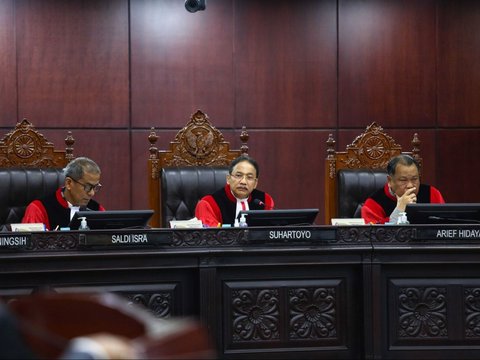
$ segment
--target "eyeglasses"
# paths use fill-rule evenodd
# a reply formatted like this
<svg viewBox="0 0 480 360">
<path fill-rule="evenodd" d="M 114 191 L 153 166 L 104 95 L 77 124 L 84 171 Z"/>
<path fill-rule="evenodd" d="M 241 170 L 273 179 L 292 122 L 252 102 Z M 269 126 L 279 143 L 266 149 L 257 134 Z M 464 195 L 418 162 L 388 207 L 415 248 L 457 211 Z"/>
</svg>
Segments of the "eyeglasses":
<svg viewBox="0 0 480 360">
<path fill-rule="evenodd" d="M 73 181 L 83 186 L 85 192 L 88 193 L 92 191 L 92 189 L 95 193 L 99 192 L 102 186 L 100 183 L 94 185 L 92 184 L 87 183 L 85 184 L 78 181 L 72 178 L 69 178 Z"/>
<path fill-rule="evenodd" d="M 251 174 L 235 173 L 236 174 L 231 174 L 229 175 L 235 179 L 235 180 L 240 181 L 244 178 L 245 178 L 247 182 L 252 182 L 256 180 L 256 178 L 252 175 Z"/>
</svg>

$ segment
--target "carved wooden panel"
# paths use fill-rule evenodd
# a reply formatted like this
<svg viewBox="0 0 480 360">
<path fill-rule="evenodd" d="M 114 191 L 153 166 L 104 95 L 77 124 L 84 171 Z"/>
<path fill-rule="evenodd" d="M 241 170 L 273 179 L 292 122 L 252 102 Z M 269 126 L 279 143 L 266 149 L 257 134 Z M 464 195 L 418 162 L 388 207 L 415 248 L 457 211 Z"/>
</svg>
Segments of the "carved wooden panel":
<svg viewBox="0 0 480 360">
<path fill-rule="evenodd" d="M 248 154 L 248 150 L 247 141 L 249 136 L 244 126 L 240 135 L 240 139 L 242 143 L 240 150 L 230 150 L 230 144 L 226 142 L 221 132 L 210 123 L 208 115 L 198 109 L 191 117 L 188 123 L 176 135 L 174 141 L 170 142 L 169 150 L 159 150 L 156 145 L 158 137 L 153 127 L 148 137 L 150 145 L 149 150 L 148 169 L 149 197 L 150 207 L 156 212 L 152 218 L 151 225 L 155 227 L 166 226 L 166 224 L 162 224 L 161 206 L 162 202 L 160 189 L 161 185 L 160 174 L 162 168 L 180 166 L 226 166 L 234 159 L 243 154 Z"/>
<path fill-rule="evenodd" d="M 410 155 L 416 159 L 421 166 L 422 160 L 419 154 L 420 150 L 420 141 L 416 132 L 413 136 L 411 152 L 402 152 L 402 147 L 389 135 L 384 130 L 381 126 L 373 122 L 366 128 L 364 132 L 357 136 L 352 143 L 347 146 L 345 151 L 336 151 L 335 146 L 336 142 L 331 133 L 326 141 L 327 149 L 327 156 L 325 162 L 325 223 L 329 224 L 331 218 L 337 217 L 337 174 L 340 169 L 358 169 L 385 170 L 390 159 L 402 153 Z"/>
<path fill-rule="evenodd" d="M 159 290 L 155 291 L 143 291 L 131 292 L 123 291 L 116 293 L 128 299 L 129 304 L 134 304 L 143 307 L 154 316 L 158 318 L 169 318 L 175 315 L 174 306 L 174 301 L 176 300 L 175 293 L 175 287 L 171 287 L 171 289 L 166 289 L 163 291 Z"/>
<path fill-rule="evenodd" d="M 397 336 L 399 339 L 408 338 L 424 339 L 433 338 L 444 338 L 448 337 L 447 317 L 446 287 L 429 286 L 431 287 L 401 287 L 397 289 L 397 294 L 399 303 L 398 312 Z"/>
<path fill-rule="evenodd" d="M 249 151 L 246 143 L 249 139 L 244 127 L 240 137 L 242 141 L 242 146 L 241 150 L 230 150 L 230 144 L 226 142 L 221 132 L 212 125 L 209 120 L 208 115 L 199 110 L 191 116 L 190 121 L 176 135 L 174 141 L 170 142 L 170 150 L 156 150 L 155 145 L 158 138 L 153 128 L 149 136 L 150 148 L 150 159 L 159 159 L 159 168 L 175 166 L 215 166 L 228 165 L 230 162 L 241 154 L 245 154 Z"/>
<path fill-rule="evenodd" d="M 66 150 L 55 150 L 54 145 L 50 142 L 40 133 L 35 128 L 27 119 L 23 119 L 22 121 L 16 124 L 15 129 L 5 135 L 0 141 L 0 167 L 22 167 L 45 168 L 62 168 L 68 164 L 73 158 L 73 149 L 74 139 L 70 131 L 65 140 Z"/>
<path fill-rule="evenodd" d="M 406 278 L 390 278 L 389 283 L 388 315 L 389 322 L 388 327 L 390 336 L 389 344 L 397 347 L 396 349 L 408 348 L 412 346 L 427 346 L 440 343 L 446 346 L 461 346 L 476 345 L 480 344 L 480 281 L 479 277 L 471 278 L 463 276 L 456 278 L 434 275 L 430 277 L 427 273 L 428 277 L 410 279 Z"/>
<path fill-rule="evenodd" d="M 465 326 L 464 333 L 466 338 L 471 339 L 480 339 L 480 286 L 475 287 L 465 287 L 463 295 L 464 295 L 465 315 Z"/>
<path fill-rule="evenodd" d="M 344 323 L 343 314 L 345 314 L 343 294 L 344 280 L 302 280 L 298 279 L 281 281 L 229 281 L 224 284 L 225 312 L 225 345 L 227 349 L 294 347 L 300 346 L 313 348 L 328 345 L 332 346 L 344 344 L 344 329 L 339 329 Z"/>
</svg>

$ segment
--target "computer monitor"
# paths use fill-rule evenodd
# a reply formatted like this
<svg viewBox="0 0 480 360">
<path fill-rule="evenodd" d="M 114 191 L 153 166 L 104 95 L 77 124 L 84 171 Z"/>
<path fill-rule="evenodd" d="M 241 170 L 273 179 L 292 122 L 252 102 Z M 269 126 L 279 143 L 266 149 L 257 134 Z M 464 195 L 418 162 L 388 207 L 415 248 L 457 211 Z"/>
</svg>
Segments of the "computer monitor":
<svg viewBox="0 0 480 360">
<path fill-rule="evenodd" d="M 155 211 L 152 210 L 110 210 L 106 211 L 77 211 L 74 215 L 69 226 L 71 230 L 76 230 L 79 228 L 81 220 L 80 221 L 81 216 L 86 218 L 87 224 L 90 229 L 117 229 L 138 228 L 142 228 L 146 227 L 149 220 Z"/>
<path fill-rule="evenodd" d="M 441 204 L 419 203 L 414 204 L 408 204 L 406 210 L 408 221 L 412 224 L 476 224 L 480 223 L 480 203 L 449 203 Z"/>
<path fill-rule="evenodd" d="M 245 214 L 246 221 L 249 226 L 287 226 L 312 225 L 320 209 L 276 209 L 274 210 L 256 210 L 240 211 L 239 216 Z"/>
</svg>

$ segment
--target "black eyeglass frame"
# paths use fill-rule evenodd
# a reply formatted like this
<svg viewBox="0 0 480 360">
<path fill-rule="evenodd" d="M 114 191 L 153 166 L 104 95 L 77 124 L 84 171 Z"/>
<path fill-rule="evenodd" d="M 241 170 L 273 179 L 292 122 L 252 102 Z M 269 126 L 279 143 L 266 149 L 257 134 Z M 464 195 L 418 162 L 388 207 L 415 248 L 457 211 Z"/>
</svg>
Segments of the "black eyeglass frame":
<svg viewBox="0 0 480 360">
<path fill-rule="evenodd" d="M 92 190 L 96 193 L 97 193 L 101 190 L 102 186 L 100 183 L 99 183 L 95 185 L 88 183 L 84 184 L 84 183 L 78 181 L 71 177 L 67 177 L 69 178 L 76 183 L 77 183 L 83 186 L 85 192 L 88 193 L 92 191 Z"/>
</svg>

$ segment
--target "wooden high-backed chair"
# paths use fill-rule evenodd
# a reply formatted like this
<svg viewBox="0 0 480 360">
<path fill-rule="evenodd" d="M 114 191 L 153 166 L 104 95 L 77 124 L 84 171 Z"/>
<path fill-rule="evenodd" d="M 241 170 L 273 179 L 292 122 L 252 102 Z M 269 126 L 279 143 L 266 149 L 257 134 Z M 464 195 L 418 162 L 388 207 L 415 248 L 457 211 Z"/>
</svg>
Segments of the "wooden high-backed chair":
<svg viewBox="0 0 480 360">
<path fill-rule="evenodd" d="M 73 148 L 74 140 L 70 131 L 69 131 L 65 140 L 66 150 L 55 150 L 54 145 L 50 142 L 40 133 L 35 128 L 26 118 L 17 124 L 14 129 L 3 137 L 0 142 L 0 225 L 21 222 L 26 206 L 32 201 L 54 191 L 63 184 L 64 178 L 62 169 L 73 159 Z"/>
<path fill-rule="evenodd" d="M 248 153 L 248 134 L 243 126 L 240 136 L 242 143 L 240 150 L 230 150 L 230 144 L 224 140 L 222 133 L 211 124 L 206 114 L 199 110 L 191 116 L 190 121 L 176 135 L 174 141 L 170 142 L 169 150 L 158 150 L 156 144 L 158 137 L 153 127 L 148 138 L 150 143 L 148 165 L 148 184 L 150 208 L 155 211 L 151 221 L 151 227 L 168 227 L 169 220 L 185 220 L 194 217 L 195 206 L 200 198 L 216 190 L 225 184 L 229 163 L 240 155 Z"/>
<path fill-rule="evenodd" d="M 382 127 L 373 122 L 363 133 L 356 137 L 352 143 L 346 147 L 346 151 L 335 151 L 335 140 L 330 133 L 327 142 L 327 156 L 325 162 L 325 224 L 330 224 L 332 218 L 347 218 L 360 217 L 361 207 L 368 196 L 385 184 L 387 178 L 386 169 L 388 163 L 391 158 L 402 153 L 412 156 L 421 164 L 422 160 L 419 154 L 420 141 L 416 132 L 413 137 L 412 144 L 413 148 L 411 152 L 402 152 L 401 146 L 397 144 L 393 138 L 383 131 Z"/>
</svg>

